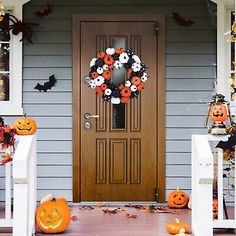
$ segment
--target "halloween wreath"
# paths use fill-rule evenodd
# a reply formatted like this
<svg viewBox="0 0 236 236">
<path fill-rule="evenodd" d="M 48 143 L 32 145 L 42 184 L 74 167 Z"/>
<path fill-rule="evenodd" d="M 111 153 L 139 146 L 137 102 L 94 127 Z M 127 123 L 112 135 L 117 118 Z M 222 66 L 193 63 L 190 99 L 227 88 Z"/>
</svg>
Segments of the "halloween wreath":
<svg viewBox="0 0 236 236">
<path fill-rule="evenodd" d="M 102 97 L 104 101 L 109 102 L 113 104 L 128 103 L 131 98 L 137 98 L 144 86 L 145 82 L 147 81 L 148 77 L 147 73 L 145 72 L 147 68 L 145 64 L 141 62 L 140 58 L 130 49 L 125 50 L 117 48 L 107 48 L 104 52 L 100 52 L 97 56 L 97 58 L 93 58 L 90 62 L 90 74 L 86 77 L 86 81 L 92 89 L 96 90 L 98 96 Z M 119 84 L 112 81 L 112 75 L 113 69 L 121 69 L 123 65 L 128 74 L 128 79 L 123 83 Z"/>
</svg>

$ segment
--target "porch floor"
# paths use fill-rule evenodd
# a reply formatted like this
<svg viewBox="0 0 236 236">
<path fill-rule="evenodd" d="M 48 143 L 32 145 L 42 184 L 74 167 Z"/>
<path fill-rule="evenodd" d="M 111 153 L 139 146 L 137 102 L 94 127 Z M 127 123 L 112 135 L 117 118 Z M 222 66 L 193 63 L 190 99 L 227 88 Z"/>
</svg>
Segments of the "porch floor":
<svg viewBox="0 0 236 236">
<path fill-rule="evenodd" d="M 92 210 L 79 209 L 79 206 L 72 206 L 72 215 L 77 216 L 78 220 L 76 221 L 72 221 L 67 231 L 63 235 L 68 236 L 135 236 L 164 236 L 169 235 L 165 229 L 167 224 L 172 221 L 176 218 L 189 224 L 191 223 L 191 210 L 185 209 L 181 210 L 180 214 L 152 213 L 147 213 L 143 210 L 136 209 L 132 208 L 123 208 L 126 210 L 116 214 L 104 213 L 101 208 L 96 207 Z M 231 235 L 234 233 L 230 233 L 223 230 L 215 231 L 214 235 L 219 235 L 224 236 Z M 129 219 L 124 217 L 125 213 L 133 214 L 137 215 L 137 219 Z M 38 232 L 36 235 L 39 236 L 44 236 L 46 235 Z M 63 234 L 52 234 L 55 235 L 61 235 Z M 229 213 L 232 212 L 229 208 Z"/>
</svg>

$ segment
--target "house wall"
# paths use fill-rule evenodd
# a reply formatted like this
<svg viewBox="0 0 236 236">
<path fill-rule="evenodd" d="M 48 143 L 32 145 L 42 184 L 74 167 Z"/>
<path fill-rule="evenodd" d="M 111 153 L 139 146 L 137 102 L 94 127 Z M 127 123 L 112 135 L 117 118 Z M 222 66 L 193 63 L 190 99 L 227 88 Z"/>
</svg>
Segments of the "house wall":
<svg viewBox="0 0 236 236">
<path fill-rule="evenodd" d="M 34 27 L 34 44 L 24 43 L 23 78 L 23 96 L 24 110 L 29 116 L 33 116 L 38 121 L 38 199 L 49 192 L 59 196 L 63 196 L 72 201 L 72 64 L 72 13 L 79 13 L 159 13 L 167 15 L 166 40 L 166 150 L 166 190 L 167 194 L 178 186 L 188 192 L 191 188 L 191 170 L 190 140 L 191 134 L 205 134 L 207 130 L 203 128 L 204 116 L 207 110 L 206 102 L 210 99 L 214 76 L 212 64 L 216 62 L 216 32 L 211 23 L 205 0 L 142 0 L 131 1 L 124 0 L 114 1 L 102 0 L 98 1 L 94 0 L 33 0 L 24 6 L 24 20 L 28 22 L 40 23 L 39 27 Z M 44 83 L 51 74 L 55 74 L 58 81 L 55 87 L 46 93 L 34 90 L 34 86 L 38 83 Z M 176 25 L 172 17 L 172 12 L 179 12 L 182 16 L 192 19 L 196 23 L 187 28 Z M 40 18 L 35 15 L 36 11 L 44 9 L 47 3 L 53 6 L 53 12 L 48 16 Z"/>
</svg>

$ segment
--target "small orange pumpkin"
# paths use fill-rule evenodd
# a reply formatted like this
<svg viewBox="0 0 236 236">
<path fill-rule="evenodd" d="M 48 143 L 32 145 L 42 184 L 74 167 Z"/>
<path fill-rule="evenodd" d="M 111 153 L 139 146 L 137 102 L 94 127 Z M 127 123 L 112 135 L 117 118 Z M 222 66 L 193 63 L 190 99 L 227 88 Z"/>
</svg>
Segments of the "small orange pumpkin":
<svg viewBox="0 0 236 236">
<path fill-rule="evenodd" d="M 228 117 L 227 110 L 226 106 L 223 104 L 215 104 L 217 105 L 213 105 L 211 109 L 210 116 L 210 120 L 211 120 L 215 122 L 222 122 L 226 121 Z"/>
<path fill-rule="evenodd" d="M 70 208 L 68 207 L 66 199 L 62 198 L 60 199 L 54 199 L 51 201 L 45 202 L 38 206 L 36 213 L 36 224 L 40 231 L 44 233 L 58 233 L 62 232 L 66 230 L 70 223 Z"/>
<path fill-rule="evenodd" d="M 177 218 L 175 222 L 172 222 L 167 225 L 166 229 L 169 233 L 174 235 L 179 233 L 182 227 L 184 229 L 187 234 L 190 230 L 190 228 L 186 223 L 180 222 Z"/>
<path fill-rule="evenodd" d="M 169 207 L 174 208 L 185 208 L 187 204 L 189 199 L 187 195 L 187 194 L 182 191 L 181 192 L 179 186 L 176 190 L 176 191 L 171 192 L 168 197 L 168 203 Z"/>
<path fill-rule="evenodd" d="M 13 124 L 13 128 L 16 129 L 16 133 L 19 135 L 31 135 L 35 133 L 37 129 L 37 126 L 36 121 L 31 118 L 27 117 L 26 118 L 26 113 L 23 117 L 19 118 L 16 119 Z"/>
<path fill-rule="evenodd" d="M 213 201 L 213 219 L 218 219 L 218 199 L 214 198 Z"/>
</svg>

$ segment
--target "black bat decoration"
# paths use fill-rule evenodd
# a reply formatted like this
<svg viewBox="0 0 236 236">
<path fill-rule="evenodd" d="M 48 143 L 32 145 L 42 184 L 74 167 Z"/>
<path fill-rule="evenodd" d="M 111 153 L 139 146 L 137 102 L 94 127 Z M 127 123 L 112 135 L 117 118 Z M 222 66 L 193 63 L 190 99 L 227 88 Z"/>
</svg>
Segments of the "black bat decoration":
<svg viewBox="0 0 236 236">
<path fill-rule="evenodd" d="M 39 90 L 41 93 L 42 89 L 45 93 L 49 88 L 51 90 L 52 87 L 55 86 L 56 81 L 57 81 L 54 74 L 49 77 L 49 81 L 44 83 L 44 85 L 42 85 L 38 83 L 34 88 L 35 89 Z"/>
<path fill-rule="evenodd" d="M 229 150 L 233 149 L 231 148 L 236 145 L 236 134 L 234 134 L 230 136 L 227 141 L 220 141 L 217 145 L 216 147 L 219 148 L 223 149 L 223 151 Z"/>
<path fill-rule="evenodd" d="M 47 16 L 52 12 L 52 7 L 49 5 L 47 5 L 47 9 L 46 7 L 43 11 L 38 11 L 35 13 L 38 17 L 42 17 Z"/>
<path fill-rule="evenodd" d="M 175 22 L 181 26 L 189 27 L 193 24 L 195 23 L 195 22 L 189 19 L 186 19 L 180 16 L 179 13 L 173 12 L 172 15 L 173 13 L 173 17 L 175 21 Z"/>
</svg>

